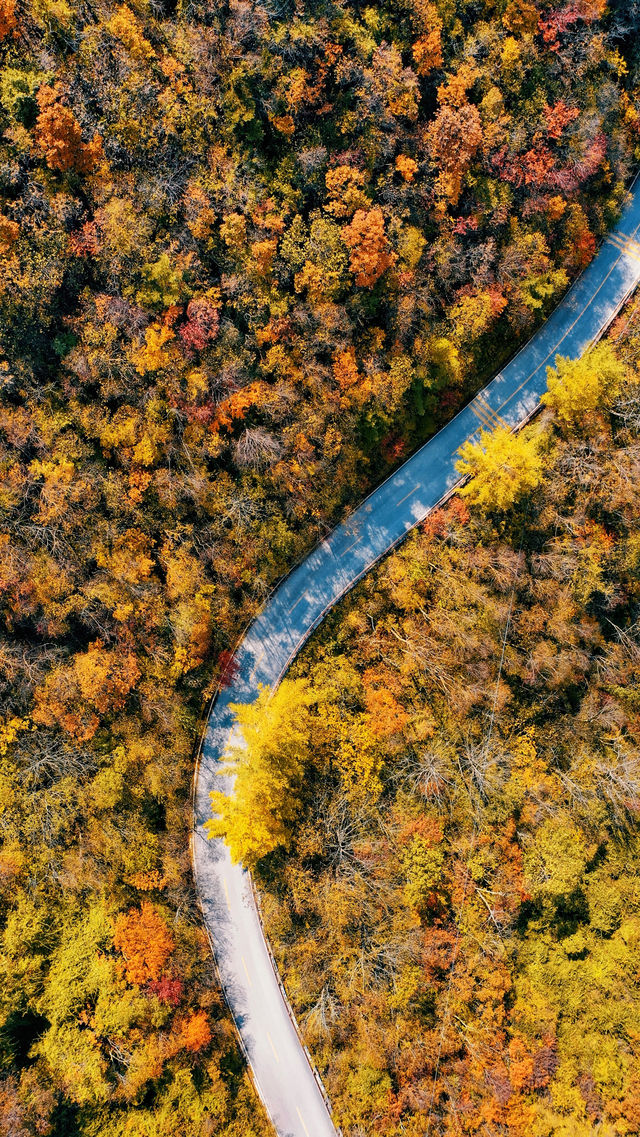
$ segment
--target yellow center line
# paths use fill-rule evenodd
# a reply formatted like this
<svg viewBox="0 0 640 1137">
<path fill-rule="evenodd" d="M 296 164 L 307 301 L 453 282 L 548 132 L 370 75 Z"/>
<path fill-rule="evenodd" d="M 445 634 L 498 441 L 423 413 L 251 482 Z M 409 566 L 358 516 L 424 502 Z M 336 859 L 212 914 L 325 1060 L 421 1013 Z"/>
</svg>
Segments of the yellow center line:
<svg viewBox="0 0 640 1137">
<path fill-rule="evenodd" d="M 633 238 L 626 235 L 620 232 L 619 230 L 617 234 L 613 234 L 613 238 L 617 240 L 622 240 L 624 244 L 635 248 L 640 250 L 640 243 Z"/>
<path fill-rule="evenodd" d="M 421 483 L 417 483 L 401 500 L 396 503 L 396 507 L 398 507 L 406 501 L 414 493 L 420 488 Z"/>
<path fill-rule="evenodd" d="M 247 966 L 244 956 L 241 957 L 243 966 L 249 986 L 252 987 L 252 982 Z"/>
<path fill-rule="evenodd" d="M 631 242 L 624 240 L 616 235 L 612 235 L 607 238 L 607 242 L 611 244 L 615 247 L 624 252 L 629 246 Z"/>
<path fill-rule="evenodd" d="M 491 429 L 496 425 L 486 414 L 481 408 L 481 407 L 474 402 L 471 405 L 474 413 L 483 427 Z"/>
<path fill-rule="evenodd" d="M 304 1130 L 306 1137 L 309 1137 L 309 1132 L 305 1123 L 302 1113 L 298 1107 L 296 1107 L 299 1118 Z"/>
<path fill-rule="evenodd" d="M 348 552 L 357 544 L 362 540 L 362 534 L 359 536 L 345 549 L 343 551 L 340 555 L 341 558 Z"/>
<path fill-rule="evenodd" d="M 262 649 L 259 655 L 256 659 L 250 675 L 250 681 L 253 680 L 259 665 L 265 654 L 265 650 Z"/>
<path fill-rule="evenodd" d="M 630 239 L 624 241 L 614 235 L 607 239 L 609 243 L 627 255 L 635 259 L 640 259 L 640 245 L 639 243 Z"/>
<path fill-rule="evenodd" d="M 276 1050 L 275 1046 L 271 1037 L 270 1032 L 266 1031 L 267 1037 L 275 1058 L 278 1063 L 280 1062 L 279 1056 Z"/>
<path fill-rule="evenodd" d="M 223 880 L 224 889 L 228 908 L 231 913 L 231 907 L 227 881 Z"/>
<path fill-rule="evenodd" d="M 499 426 L 504 425 L 504 420 L 501 421 L 498 416 L 492 417 L 482 405 L 478 405 L 474 402 L 472 406 L 474 413 L 483 427 L 489 430 L 492 430 Z"/>
<path fill-rule="evenodd" d="M 288 613 L 290 615 L 298 605 L 301 601 L 307 597 L 307 593 L 305 590 L 298 598 L 289 610 Z"/>
<path fill-rule="evenodd" d="M 509 424 L 495 411 L 493 409 L 484 396 L 477 396 L 476 401 L 480 407 L 490 419 L 494 420 L 498 424 L 509 429 L 510 429 Z"/>
</svg>

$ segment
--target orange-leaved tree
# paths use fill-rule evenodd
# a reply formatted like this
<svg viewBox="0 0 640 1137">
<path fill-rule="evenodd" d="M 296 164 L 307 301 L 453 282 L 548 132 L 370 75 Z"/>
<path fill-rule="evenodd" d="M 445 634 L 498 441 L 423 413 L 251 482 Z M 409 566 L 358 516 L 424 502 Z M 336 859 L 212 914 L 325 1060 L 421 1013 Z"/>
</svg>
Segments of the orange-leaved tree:
<svg viewBox="0 0 640 1137">
<path fill-rule="evenodd" d="M 379 206 L 367 211 L 358 209 L 350 224 L 342 229 L 342 237 L 350 251 L 350 268 L 355 277 L 355 282 L 358 286 L 371 288 L 387 269 L 395 263 L 395 254 L 390 251 L 385 231 L 383 214 Z"/>
<path fill-rule="evenodd" d="M 0 41 L 4 39 L 10 35 L 17 36 L 18 20 L 16 13 L 16 5 L 15 0 L 0 0 Z"/>
<path fill-rule="evenodd" d="M 37 100 L 40 110 L 36 122 L 35 135 L 37 144 L 49 168 L 63 173 L 71 171 L 81 174 L 91 173 L 102 157 L 102 140 L 97 133 L 89 143 L 83 142 L 81 126 L 72 110 L 63 104 L 63 87 L 57 82 L 54 86 L 42 85 L 38 91 Z"/>
<path fill-rule="evenodd" d="M 175 942 L 163 918 L 152 904 L 145 900 L 139 909 L 132 909 L 118 916 L 115 925 L 113 941 L 115 947 L 124 957 L 123 969 L 128 981 L 139 985 L 159 979 L 171 954 L 175 947 Z"/>
</svg>

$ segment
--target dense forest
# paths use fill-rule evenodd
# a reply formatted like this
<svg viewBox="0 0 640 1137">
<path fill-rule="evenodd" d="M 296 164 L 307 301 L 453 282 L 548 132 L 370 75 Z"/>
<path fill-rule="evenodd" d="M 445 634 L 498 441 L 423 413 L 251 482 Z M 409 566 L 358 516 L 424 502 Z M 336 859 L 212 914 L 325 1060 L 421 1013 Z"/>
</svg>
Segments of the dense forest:
<svg viewBox="0 0 640 1137">
<path fill-rule="evenodd" d="M 615 218 L 640 151 L 638 0 L 388 0 L 368 7 L 355 0 L 178 0 L 0 0 L 0 889 L 0 1131 L 14 1137 L 207 1137 L 262 1137 L 266 1130 L 222 1004 L 194 897 L 188 851 L 190 782 L 202 708 L 228 663 L 237 635 L 279 576 L 367 489 L 458 408 L 544 317 Z M 365 1026 L 336 1048 L 330 1086 L 345 1116 L 409 1116 L 424 1089 L 432 995 L 415 971 L 426 900 L 395 908 L 394 921 L 407 920 L 406 972 L 396 1020 L 388 998 L 390 972 L 380 962 L 380 1032 L 397 1030 L 404 1075 L 374 1040 L 366 1062 L 351 1069 Z M 451 900 L 435 898 L 444 971 L 452 934 L 451 907 L 471 810 L 496 846 L 480 788 L 467 806 L 460 784 L 446 783 L 453 821 L 415 805 L 417 861 L 441 822 L 450 844 L 440 850 Z M 381 759 L 363 745 L 341 750 L 332 761 L 356 782 L 360 762 L 380 784 L 387 826 L 409 825 L 400 787 L 390 790 Z M 434 533 L 431 556 L 468 555 L 471 581 L 494 556 L 486 524 L 459 515 L 456 541 Z M 443 1035 L 443 1086 L 458 1078 L 464 1100 L 490 1101 L 448 1028 Z M 597 577 L 600 552 L 624 521 L 586 520 L 574 551 Z M 350 995 L 308 980 L 332 1032 L 357 1019 Z M 591 655 L 589 600 L 557 674 Z M 395 869 L 373 828 L 370 857 L 380 865 L 380 897 L 390 897 Z M 556 675 L 543 645 L 535 656 L 533 676 Z M 507 907 L 494 915 L 503 938 L 518 915 Z M 377 1020 L 366 984 L 362 992 L 362 1025 Z M 616 464 L 606 441 L 584 461 Z M 437 731 L 428 716 L 417 726 L 409 706 L 406 731 Z M 467 688 L 451 663 L 441 682 Z M 509 573 L 515 556 L 503 534 L 500 546 Z M 504 602 L 477 576 L 496 612 Z M 406 553 L 419 561 L 423 533 Z M 360 682 L 345 663 L 345 689 Z M 612 1125 L 632 1124 L 622 1106 Z M 302 847 L 301 883 L 311 870 Z"/>
<path fill-rule="evenodd" d="M 640 1132 L 640 987 L 637 962 L 640 945 L 640 544 L 636 522 L 640 482 L 640 336 L 623 319 L 615 331 L 623 340 L 551 375 L 545 416 L 506 446 L 499 430 L 468 449 L 465 459 L 475 476 L 448 506 L 437 511 L 327 618 L 274 696 L 238 713 L 249 749 L 240 753 L 237 810 L 250 782 L 270 776 L 285 807 L 268 830 L 266 858 L 245 847 L 232 810 L 227 819 L 231 847 L 255 864 L 268 932 L 305 1036 L 323 1072 L 344 1137 L 501 1134 L 517 1137 L 609 1137 Z M 492 460 L 522 473 L 509 478 L 510 501 L 503 500 Z M 251 727 L 260 715 L 259 742 Z"/>
</svg>

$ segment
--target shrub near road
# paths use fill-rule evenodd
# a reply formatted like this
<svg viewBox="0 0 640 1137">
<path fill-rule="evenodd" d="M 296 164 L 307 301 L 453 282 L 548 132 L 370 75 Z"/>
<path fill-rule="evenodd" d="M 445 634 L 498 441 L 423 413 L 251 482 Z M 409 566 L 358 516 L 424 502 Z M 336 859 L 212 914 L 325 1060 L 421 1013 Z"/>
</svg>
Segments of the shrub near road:
<svg viewBox="0 0 640 1137">
<path fill-rule="evenodd" d="M 1 1124 L 8 1133 L 127 1135 L 262 1131 L 219 1001 L 193 900 L 188 863 L 188 792 L 196 718 L 239 630 L 279 573 L 409 447 L 445 418 L 543 314 L 584 262 L 619 205 L 638 148 L 636 6 L 587 0 L 560 10 L 547 2 L 354 4 L 168 4 L 0 0 L 0 497 L 2 886 Z"/>
</svg>

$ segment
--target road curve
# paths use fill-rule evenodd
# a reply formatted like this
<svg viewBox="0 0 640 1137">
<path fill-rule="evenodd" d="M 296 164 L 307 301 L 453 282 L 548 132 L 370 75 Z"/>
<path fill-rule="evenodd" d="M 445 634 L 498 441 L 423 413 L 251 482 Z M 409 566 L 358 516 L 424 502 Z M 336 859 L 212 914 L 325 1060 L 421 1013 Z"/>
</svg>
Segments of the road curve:
<svg viewBox="0 0 640 1137">
<path fill-rule="evenodd" d="M 275 687 L 307 638 L 328 611 L 371 567 L 431 511 L 456 486 L 455 455 L 465 439 L 476 437 L 483 426 L 503 423 L 516 428 L 534 412 L 546 387 L 546 369 L 558 353 L 575 359 L 603 333 L 640 279 L 640 191 L 634 184 L 618 226 L 542 328 L 473 401 L 398 469 L 284 579 L 246 633 L 236 653 L 237 672 L 230 686 L 220 692 L 212 707 L 194 780 L 194 826 L 192 853 L 196 885 L 224 993 L 234 1017 L 255 1084 L 279 1137 L 337 1137 L 323 1090 L 304 1049 L 266 944 L 247 871 L 231 864 L 227 848 L 221 840 L 207 841 L 202 827 L 210 815 L 210 790 L 231 791 L 230 779 L 220 776 L 219 765 L 233 732 L 232 703 L 253 701 L 259 683 Z"/>
</svg>

